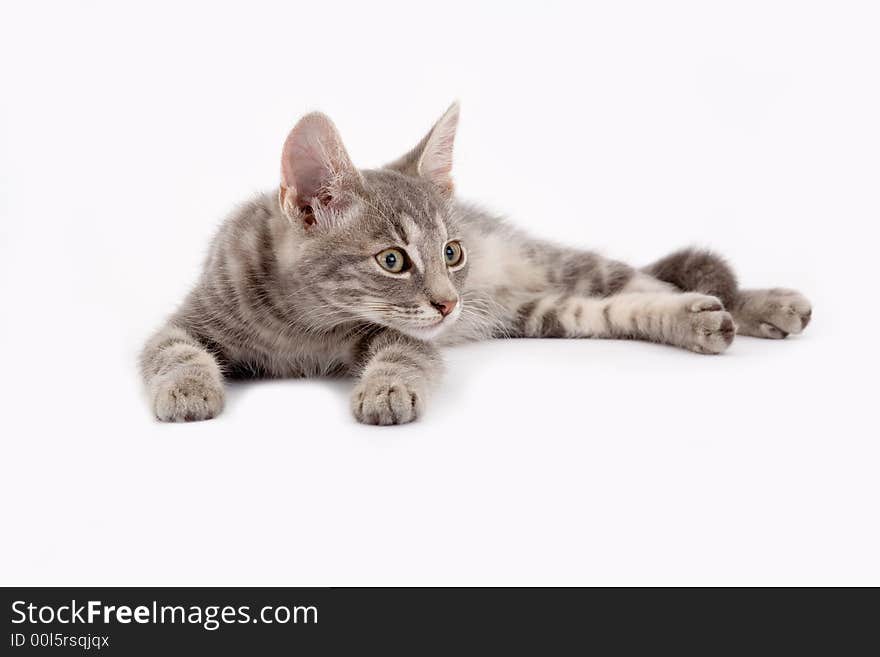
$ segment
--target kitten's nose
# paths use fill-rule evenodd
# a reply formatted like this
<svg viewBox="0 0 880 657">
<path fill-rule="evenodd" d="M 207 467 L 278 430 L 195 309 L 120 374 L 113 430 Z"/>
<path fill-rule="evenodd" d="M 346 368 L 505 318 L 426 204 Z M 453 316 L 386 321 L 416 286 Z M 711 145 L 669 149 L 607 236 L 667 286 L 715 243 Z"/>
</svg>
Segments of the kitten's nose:
<svg viewBox="0 0 880 657">
<path fill-rule="evenodd" d="M 443 317 L 447 316 L 455 307 L 457 303 L 457 299 L 449 299 L 451 300 L 433 301 L 430 303 L 439 311 Z"/>
</svg>

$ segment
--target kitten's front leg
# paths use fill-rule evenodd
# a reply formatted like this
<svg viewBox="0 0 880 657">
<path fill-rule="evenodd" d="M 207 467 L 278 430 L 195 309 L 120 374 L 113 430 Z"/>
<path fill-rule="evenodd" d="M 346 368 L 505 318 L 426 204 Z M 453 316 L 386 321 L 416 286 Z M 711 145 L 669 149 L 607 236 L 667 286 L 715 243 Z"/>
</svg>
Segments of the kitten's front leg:
<svg viewBox="0 0 880 657">
<path fill-rule="evenodd" d="M 371 341 L 362 359 L 363 369 L 351 400 L 352 411 L 358 421 L 366 424 L 379 425 L 403 424 L 414 421 L 422 414 L 429 391 L 443 373 L 442 359 L 434 346 L 389 330 L 380 334 Z"/>
<path fill-rule="evenodd" d="M 141 354 L 141 369 L 150 397 L 155 416 L 162 421 L 179 422 L 211 419 L 221 412 L 224 401 L 223 377 L 216 358 L 188 332 L 179 326 L 168 324 L 150 339 Z"/>
</svg>

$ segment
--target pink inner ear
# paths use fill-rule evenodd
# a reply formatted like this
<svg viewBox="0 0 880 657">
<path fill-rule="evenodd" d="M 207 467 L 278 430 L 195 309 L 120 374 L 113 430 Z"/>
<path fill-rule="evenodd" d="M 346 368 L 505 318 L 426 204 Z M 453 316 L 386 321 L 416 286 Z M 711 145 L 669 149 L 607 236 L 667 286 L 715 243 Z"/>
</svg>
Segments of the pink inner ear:
<svg viewBox="0 0 880 657">
<path fill-rule="evenodd" d="M 423 157 L 422 164 L 422 175 L 432 179 L 450 176 L 452 166 L 452 156 L 454 140 L 454 132 L 439 135 L 434 143 L 433 135 L 428 149 Z"/>
<path fill-rule="evenodd" d="M 299 124 L 289 135 L 284 147 L 282 162 L 282 177 L 285 185 L 295 192 L 298 205 L 309 204 L 321 188 L 330 178 L 328 165 L 322 160 L 316 137 Z"/>
<path fill-rule="evenodd" d="M 301 207 L 314 204 L 315 198 L 324 206 L 333 200 L 333 188 L 346 178 L 357 179 L 358 175 L 349 159 L 339 136 L 331 121 L 325 115 L 314 113 L 306 116 L 298 122 L 285 141 L 282 157 L 282 177 L 283 185 L 294 192 L 297 206 Z"/>
<path fill-rule="evenodd" d="M 436 124 L 429 138 L 419 163 L 419 173 L 445 190 L 452 189 L 451 169 L 452 171 L 454 141 L 458 122 L 459 113 L 457 104 L 454 104 Z"/>
</svg>

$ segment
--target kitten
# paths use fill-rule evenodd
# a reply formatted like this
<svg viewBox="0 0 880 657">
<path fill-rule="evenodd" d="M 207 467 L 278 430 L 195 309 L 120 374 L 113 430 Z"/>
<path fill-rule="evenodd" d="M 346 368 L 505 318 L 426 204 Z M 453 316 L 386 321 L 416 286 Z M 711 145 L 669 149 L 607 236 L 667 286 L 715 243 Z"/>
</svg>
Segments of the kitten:
<svg viewBox="0 0 880 657">
<path fill-rule="evenodd" d="M 566 248 L 531 238 L 493 216 L 454 199 L 451 174 L 453 145 L 460 110 L 454 104 L 411 152 L 380 170 L 355 169 L 331 120 L 318 112 L 303 117 L 283 145 L 280 189 L 247 203 L 225 222 L 211 246 L 201 279 L 166 325 L 149 340 L 141 355 L 141 367 L 155 415 L 163 421 L 203 420 L 217 416 L 224 404 L 223 378 L 241 376 L 280 377 L 350 374 L 358 378 L 350 406 L 358 422 L 386 425 L 411 422 L 423 413 L 429 392 L 443 371 L 438 345 L 496 337 L 634 338 L 673 345 L 704 354 L 719 354 L 730 346 L 735 333 L 777 339 L 801 332 L 811 319 L 811 304 L 799 293 L 786 289 L 742 290 L 726 261 L 708 252 L 684 249 L 640 270 L 591 252 Z"/>
</svg>

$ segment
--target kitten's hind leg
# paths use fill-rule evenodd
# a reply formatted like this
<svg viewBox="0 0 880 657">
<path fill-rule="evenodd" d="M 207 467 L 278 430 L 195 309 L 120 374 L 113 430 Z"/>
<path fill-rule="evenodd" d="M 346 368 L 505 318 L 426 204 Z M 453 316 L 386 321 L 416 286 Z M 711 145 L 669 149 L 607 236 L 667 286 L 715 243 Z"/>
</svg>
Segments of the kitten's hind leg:
<svg viewBox="0 0 880 657">
<path fill-rule="evenodd" d="M 195 338 L 182 328 L 169 324 L 150 339 L 141 354 L 140 364 L 154 414 L 159 420 L 176 422 L 212 419 L 222 410 L 224 401 L 223 378 L 216 359 Z"/>
<path fill-rule="evenodd" d="M 730 308 L 737 326 L 737 333 L 744 335 L 781 340 L 791 334 L 801 333 L 810 321 L 812 312 L 811 304 L 804 296 L 794 290 L 775 288 L 758 290 L 739 290 L 736 300 Z"/>
<path fill-rule="evenodd" d="M 686 292 L 697 292 L 716 297 L 729 309 L 736 299 L 738 288 L 737 280 L 733 270 L 724 258 L 710 251 L 692 248 L 686 248 L 675 252 L 645 267 L 643 271 Z"/>
<path fill-rule="evenodd" d="M 717 297 L 732 314 L 739 334 L 774 339 L 779 339 L 801 332 L 807 325 L 811 316 L 811 304 L 805 297 L 796 291 L 778 288 L 761 290 L 740 290 L 734 272 L 725 260 L 712 252 L 696 249 L 683 249 L 663 258 L 642 270 L 683 290 L 699 292 Z"/>
</svg>

